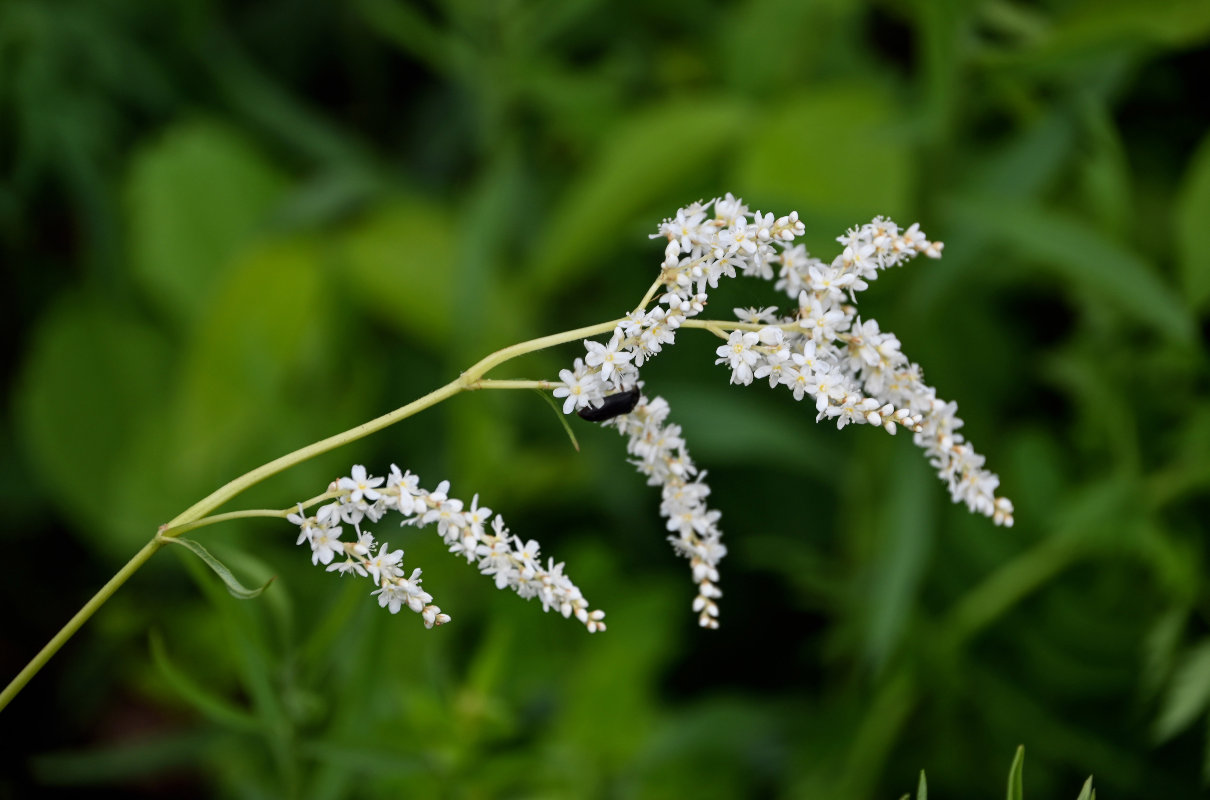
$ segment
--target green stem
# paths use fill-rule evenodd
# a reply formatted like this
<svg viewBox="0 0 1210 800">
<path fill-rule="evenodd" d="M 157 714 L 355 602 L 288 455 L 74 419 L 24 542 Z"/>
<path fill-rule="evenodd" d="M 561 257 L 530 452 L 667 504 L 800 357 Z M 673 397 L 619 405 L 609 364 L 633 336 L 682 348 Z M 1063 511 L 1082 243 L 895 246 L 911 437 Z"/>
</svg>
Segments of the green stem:
<svg viewBox="0 0 1210 800">
<path fill-rule="evenodd" d="M 480 379 L 468 385 L 466 390 L 497 389 L 525 389 L 550 390 L 556 387 L 560 383 L 542 380 L 504 380 Z"/>
<path fill-rule="evenodd" d="M 453 381 L 400 408 L 341 433 L 334 435 L 282 456 L 235 479 L 196 503 L 169 522 L 168 527 L 172 528 L 195 521 L 257 483 L 303 461 L 365 437 L 441 402 L 473 386 L 489 370 L 519 356 L 578 339 L 612 331 L 619 321 L 608 322 L 538 338 L 504 348 L 482 359 Z"/>
<path fill-rule="evenodd" d="M 0 694 L 0 710 L 6 707 L 9 703 L 71 637 L 164 543 L 158 536 L 150 541 L 99 590 L 37 654 Z"/>
<path fill-rule="evenodd" d="M 277 511 L 242 511 L 205 518 L 207 514 L 255 484 L 292 466 L 383 429 L 468 389 L 487 388 L 494 383 L 480 387 L 483 375 L 491 369 L 514 358 L 549 347 L 612 331 L 619 322 L 613 321 L 542 337 L 501 349 L 482 359 L 453 381 L 400 408 L 350 429 L 277 458 L 225 484 L 172 519 L 78 611 L 0 693 L 0 711 L 4 708 L 94 613 L 170 538 L 192 529 L 227 519 L 252 516 L 281 516 Z"/>
<path fill-rule="evenodd" d="M 225 520 L 248 517 L 278 517 L 288 513 L 271 510 L 238 511 L 206 517 L 214 510 L 252 486 L 292 466 L 372 434 L 437 404 L 463 391 L 490 388 L 548 388 L 553 385 L 545 381 L 486 380 L 482 377 L 492 369 L 519 356 L 576 340 L 612 332 L 622 320 L 610 321 L 538 338 L 506 347 L 483 358 L 451 382 L 398 409 L 277 458 L 225 484 L 175 517 L 87 602 L 0 694 L 1 711 L 63 645 L 110 597 L 137 570 L 169 539 L 190 530 Z M 713 329 L 761 329 L 761 325 L 705 320 L 685 320 L 683 327 Z M 657 280 L 648 291 L 640 308 L 644 307 L 662 282 Z"/>
<path fill-rule="evenodd" d="M 229 512 L 205 517 L 195 521 L 163 529 L 159 534 L 165 538 L 176 538 L 188 532 L 222 522 L 247 518 L 285 518 L 288 514 L 296 512 L 295 508 L 281 510 L 269 509 L 253 509 Z"/>
</svg>

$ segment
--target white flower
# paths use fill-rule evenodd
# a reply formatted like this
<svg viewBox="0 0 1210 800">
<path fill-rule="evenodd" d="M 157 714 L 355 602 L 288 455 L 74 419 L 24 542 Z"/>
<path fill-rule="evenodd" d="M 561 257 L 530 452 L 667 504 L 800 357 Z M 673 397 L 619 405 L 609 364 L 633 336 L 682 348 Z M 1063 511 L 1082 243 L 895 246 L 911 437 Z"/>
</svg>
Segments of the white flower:
<svg viewBox="0 0 1210 800">
<path fill-rule="evenodd" d="M 470 508 L 466 511 L 465 516 L 466 523 L 477 536 L 483 536 L 483 526 L 493 513 L 491 508 L 478 506 L 479 494 L 474 494 Z"/>
<path fill-rule="evenodd" d="M 398 492 L 395 503 L 397 509 L 406 516 L 422 509 L 423 505 L 418 503 L 416 496 L 418 489 L 418 477 L 409 472 L 401 473 L 397 465 L 392 463 L 385 488 Z"/>
<path fill-rule="evenodd" d="M 756 332 L 736 330 L 731 332 L 727 344 L 718 347 L 715 353 L 719 356 L 715 364 L 727 363 L 732 371 L 731 382 L 746 385 L 753 381 L 753 367 L 760 358 L 760 354 L 753 349 L 761 340 Z"/>
<path fill-rule="evenodd" d="M 374 582 L 379 584 L 402 575 L 402 569 L 399 565 L 402 561 L 404 554 L 402 548 L 388 553 L 388 545 L 384 543 L 374 557 L 367 560 L 365 568 Z"/>
<path fill-rule="evenodd" d="M 337 549 L 343 549 L 339 538 L 340 528 L 317 527 L 312 533 L 310 541 L 312 548 L 312 558 L 313 564 L 321 563 L 326 565 L 332 562 Z"/>
<path fill-rule="evenodd" d="M 402 523 L 421 527 L 434 523 L 451 552 L 462 555 L 484 574 L 493 576 L 498 588 L 511 588 L 524 598 L 542 595 L 545 608 L 560 608 L 584 623 L 590 632 L 603 629 L 603 612 L 590 611 L 580 591 L 560 570 L 543 568 L 538 561 L 539 545 L 535 540 L 524 541 L 510 534 L 501 517 L 479 503 L 479 495 L 474 495 L 469 509 L 465 509 L 462 500 L 448 495 L 450 483 L 442 480 L 432 492 L 419 488 L 417 477 L 392 466 L 389 487 L 377 493 L 379 502 L 368 506 L 369 495 L 383 479 L 369 478 L 359 465 L 346 485 L 332 484 L 343 493 L 338 501 L 322 508 L 316 518 L 307 518 L 300 507 L 297 513 L 287 514 L 288 519 L 303 531 L 298 540 L 311 543 L 313 563 L 327 565 L 327 571 L 368 577 L 377 585 L 373 593 L 381 606 L 396 614 L 404 606 L 421 615 L 427 628 L 446 623 L 450 618 L 431 602 L 433 597 L 421 588 L 421 570 L 417 568 L 405 577 L 402 549 L 392 550 L 383 542 L 374 554 L 374 535 L 358 528 L 356 541 L 339 541 L 340 528 L 334 525 L 351 508 L 378 515 L 394 511 L 412 515 Z M 401 492 L 414 500 L 405 512 L 401 509 L 396 494 Z M 344 561 L 334 561 L 336 554 L 343 554 Z M 491 533 L 485 530 L 490 519 Z"/>
<path fill-rule="evenodd" d="M 554 389 L 553 393 L 556 398 L 566 398 L 563 407 L 563 414 L 569 414 L 600 400 L 603 396 L 599 380 L 595 373 L 587 372 L 581 359 L 576 359 L 574 370 L 561 370 L 559 374 L 562 385 Z"/>
<path fill-rule="evenodd" d="M 584 340 L 588 353 L 585 362 L 588 366 L 600 368 L 599 376 L 603 380 L 608 381 L 620 367 L 630 361 L 633 357 L 632 353 L 620 351 L 621 338 L 616 331 L 608 343 L 604 345 L 594 341 Z"/>
<path fill-rule="evenodd" d="M 350 491 L 349 501 L 353 503 L 360 503 L 364 500 L 372 503 L 379 499 L 380 495 L 375 489 L 384 483 L 384 479 L 380 477 L 374 478 L 367 475 L 365 468 L 361 465 L 353 465 L 350 478 L 341 478 L 338 482 L 338 489 Z"/>
<path fill-rule="evenodd" d="M 836 338 L 838 332 L 844 328 L 846 316 L 842 310 L 834 306 L 831 301 L 823 301 L 804 292 L 800 296 L 800 325 L 807 334 L 816 341 L 826 343 Z"/>
</svg>

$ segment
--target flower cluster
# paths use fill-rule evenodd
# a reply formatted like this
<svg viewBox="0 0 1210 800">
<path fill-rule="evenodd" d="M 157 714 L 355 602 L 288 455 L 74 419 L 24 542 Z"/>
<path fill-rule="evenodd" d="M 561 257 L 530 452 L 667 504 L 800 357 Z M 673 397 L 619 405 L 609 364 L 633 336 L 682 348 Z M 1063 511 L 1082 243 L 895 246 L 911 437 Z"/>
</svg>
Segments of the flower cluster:
<svg viewBox="0 0 1210 800">
<path fill-rule="evenodd" d="M 957 432 L 963 423 L 956 415 L 956 404 L 938 399 L 935 389 L 924 382 L 921 367 L 902 354 L 900 340 L 892 333 L 882 331 L 877 321 L 858 316 L 855 296 L 884 270 L 904 263 L 920 254 L 939 259 L 944 244 L 929 241 L 915 224 L 903 231 L 889 219 L 878 217 L 838 238 L 844 249 L 829 265 L 809 255 L 802 245 L 786 248 L 772 258 L 779 266 L 776 286 L 797 301 L 795 313 L 780 318 L 774 308 L 736 312 L 739 317 L 758 330 L 733 330 L 726 345 L 717 348 L 718 362 L 729 366 L 733 383 L 745 384 L 767 377 L 771 386 L 785 385 L 799 401 L 806 395 L 814 399 L 819 419 L 834 419 L 840 429 L 850 423 L 881 426 L 893 434 L 899 426 L 908 428 L 949 487 L 953 500 L 1004 525 L 1012 525 L 1012 501 L 995 495 L 999 477 L 983 468 L 984 459 Z"/>
<path fill-rule="evenodd" d="M 314 516 L 307 516 L 300 504 L 298 513 L 288 515 L 288 520 L 301 528 L 297 544 L 310 544 L 313 563 L 326 565 L 327 570 L 369 578 L 378 586 L 372 593 L 393 615 L 405 606 L 421 615 L 427 628 L 450 621 L 421 587 L 420 568 L 407 575 L 402 565 L 403 550 L 388 551 L 388 545 L 376 543 L 373 534 L 361 528 L 364 522 L 376 523 L 392 511 L 403 515 L 402 525 L 426 526 L 436 523 L 438 532 L 449 549 L 475 564 L 482 574 L 492 576 L 498 588 L 510 588 L 523 598 L 538 597 L 544 611 L 556 610 L 565 617 L 575 616 L 591 632 L 605 629 L 604 612 L 590 609 L 581 592 L 563 572 L 563 564 L 549 559 L 544 566 L 539 557 L 539 545 L 535 540 L 524 541 L 509 532 L 502 518 L 479 504 L 476 494 L 467 508 L 462 500 L 448 496 L 449 481 L 442 481 L 432 492 L 419 487 L 418 477 L 393 465 L 387 478 L 369 476 L 362 465 L 353 466 L 350 477 L 339 478 L 329 489 L 336 501 L 320 507 Z M 342 525 L 353 526 L 354 539 L 341 540 Z"/>
<path fill-rule="evenodd" d="M 701 627 L 718 628 L 718 607 L 716 601 L 721 595 L 717 565 L 726 552 L 717 523 L 721 515 L 719 511 L 709 509 L 704 501 L 711 491 L 704 481 L 707 473 L 698 471 L 688 454 L 679 424 L 666 424 L 670 405 L 661 397 L 650 400 L 643 395 L 633 411 L 603 423 L 615 427 L 628 438 L 627 452 L 636 458 L 632 462 L 648 479 L 648 484 L 661 487 L 662 499 L 660 511 L 671 534 L 669 540 L 677 552 L 689 559 L 698 594 L 693 603 Z"/>
<path fill-rule="evenodd" d="M 554 395 L 564 400 L 564 413 L 603 406 L 606 397 L 640 386 L 639 367 L 675 340 L 677 330 L 705 309 L 708 289 L 716 288 L 720 278 L 741 275 L 772 281 L 798 304 L 784 317 L 775 307 L 735 310 L 740 323 L 701 323 L 728 341 L 717 349 L 717 362 L 730 368 L 732 383 L 747 385 L 767 378 L 772 387 L 786 386 L 796 400 L 812 399 L 819 419 L 832 419 L 840 429 L 851 423 L 879 426 L 893 434 L 900 427 L 908 428 L 949 487 L 953 499 L 1003 525 L 1012 525 L 1012 503 L 994 493 L 1000 482 L 961 435 L 955 404 L 938 399 L 935 390 L 923 382 L 921 367 L 904 357 L 898 337 L 857 314 L 856 297 L 882 270 L 902 264 L 920 254 L 939 259 L 944 244 L 928 240 L 916 224 L 904 230 L 881 216 L 838 237 L 844 250 L 829 264 L 811 256 L 803 245 L 793 243 L 805 230 L 796 213 L 777 218 L 772 214 L 750 211 L 740 200 L 730 195 L 690 205 L 663 222 L 653 237 L 668 240 L 658 285 L 664 291 L 652 309 L 642 304 L 619 322 L 607 344 L 585 340 L 586 357 L 575 359 L 572 370 L 562 370 Z M 662 486 L 661 512 L 667 519 L 674 548 L 691 559 L 699 593 L 694 605 L 704 626 L 717 626 L 717 561 L 726 553 L 716 524 L 719 516 L 703 503 L 710 490 L 686 454 L 678 425 L 666 425 L 667 402 L 642 398 L 632 412 L 607 422 L 629 437 L 628 451 L 652 484 Z"/>
</svg>

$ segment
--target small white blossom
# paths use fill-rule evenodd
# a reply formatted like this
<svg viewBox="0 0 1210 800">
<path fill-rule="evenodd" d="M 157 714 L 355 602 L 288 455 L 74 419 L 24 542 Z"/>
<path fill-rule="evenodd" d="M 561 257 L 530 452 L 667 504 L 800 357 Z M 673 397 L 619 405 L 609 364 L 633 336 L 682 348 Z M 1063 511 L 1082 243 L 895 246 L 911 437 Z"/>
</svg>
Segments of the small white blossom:
<svg viewBox="0 0 1210 800">
<path fill-rule="evenodd" d="M 539 545 L 535 540 L 524 541 L 510 533 L 503 520 L 474 495 L 468 509 L 459 498 L 449 496 L 450 482 L 442 480 L 432 492 L 420 488 L 417 477 L 392 466 L 387 486 L 377 492 L 384 479 L 369 477 L 361 465 L 353 468 L 350 478 L 341 479 L 332 486 L 341 493 L 336 502 L 323 506 L 315 517 L 307 517 L 301 505 L 286 518 L 300 528 L 298 543 L 308 542 L 312 549 L 312 562 L 326 565 L 328 571 L 370 578 L 376 586 L 371 594 L 394 615 L 405 607 L 418 614 L 428 628 L 447 623 L 451 618 L 432 602 L 432 596 L 421 588 L 421 570 L 417 568 L 407 575 L 403 566 L 404 551 L 382 543 L 376 545 L 373 534 L 358 527 L 355 541 L 341 541 L 337 522 L 352 515 L 346 509 L 355 509 L 357 518 L 379 519 L 393 510 L 407 517 L 402 524 L 422 527 L 434 523 L 450 551 L 476 564 L 480 572 L 493 577 L 498 588 L 510 588 L 523 598 L 541 597 L 544 610 L 559 609 L 564 616 L 575 616 L 591 633 L 605 629 L 603 612 L 591 610 L 579 589 L 563 573 L 561 564 L 544 566 L 538 561 Z M 345 560 L 335 560 L 339 553 Z"/>
<path fill-rule="evenodd" d="M 758 362 L 760 354 L 753 349 L 761 341 L 757 332 L 736 330 L 731 332 L 727 344 L 718 347 L 715 352 L 719 357 L 715 363 L 727 363 L 732 371 L 731 383 L 747 385 L 753 381 L 753 366 Z"/>
</svg>

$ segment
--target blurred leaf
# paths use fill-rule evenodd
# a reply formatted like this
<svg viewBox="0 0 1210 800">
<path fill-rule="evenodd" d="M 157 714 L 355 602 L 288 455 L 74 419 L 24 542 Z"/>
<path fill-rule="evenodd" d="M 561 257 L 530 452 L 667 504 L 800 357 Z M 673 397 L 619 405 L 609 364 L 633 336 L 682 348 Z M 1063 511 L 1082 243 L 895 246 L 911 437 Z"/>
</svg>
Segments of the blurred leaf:
<svg viewBox="0 0 1210 800">
<path fill-rule="evenodd" d="M 240 708 L 205 688 L 196 680 L 174 664 L 168 655 L 161 636 L 156 632 L 152 632 L 149 640 L 153 659 L 160 673 L 179 696 L 210 720 L 233 729 L 248 732 L 259 732 L 262 728 L 260 722 L 246 710 Z"/>
<path fill-rule="evenodd" d="M 1210 300 L 1210 250 L 1205 243 L 1206 228 L 1210 217 L 1210 136 L 1205 136 L 1188 164 L 1177 198 L 1174 216 L 1175 234 L 1180 275 L 1185 294 L 1193 308 L 1203 309 Z"/>
<path fill-rule="evenodd" d="M 920 776 L 916 797 L 916 800 L 927 800 L 927 785 L 925 772 L 922 769 Z"/>
<path fill-rule="evenodd" d="M 814 27 L 828 16 L 819 3 L 805 3 L 798 0 L 756 0 L 728 7 L 720 22 L 726 31 L 728 45 L 715 54 L 725 72 L 726 83 L 744 94 L 759 96 L 773 86 L 793 85 L 804 70 L 804 64 L 817 55 L 819 48 L 817 42 L 803 38 L 822 39 L 822 32 L 816 33 Z M 762 55 L 758 59 L 751 56 L 758 52 Z"/>
<path fill-rule="evenodd" d="M 333 120 L 310 108 L 311 98 L 291 92 L 276 82 L 275 77 L 262 70 L 243 50 L 234 37 L 227 35 L 225 26 L 215 26 L 204 40 L 201 63 L 229 104 L 255 127 L 267 132 L 296 153 L 337 171 L 354 170 L 373 173 L 372 163 L 363 146 L 350 130 L 343 129 Z"/>
<path fill-rule="evenodd" d="M 660 393 L 670 401 L 672 418 L 683 426 L 695 459 L 706 464 L 710 460 L 734 464 L 775 462 L 799 469 L 812 480 L 833 486 L 840 478 L 836 465 L 847 458 L 826 428 L 817 431 L 813 413 L 781 404 L 778 409 L 769 408 L 731 387 L 679 386 L 662 386 Z"/>
<path fill-rule="evenodd" d="M 226 634 L 228 655 L 237 667 L 242 687 L 249 698 L 257 721 L 276 768 L 274 777 L 284 786 L 283 794 L 294 794 L 299 765 L 293 752 L 295 731 L 283 701 L 285 671 L 281 662 L 287 657 L 268 630 L 265 619 L 267 604 L 234 602 L 230 595 L 220 590 L 195 559 L 184 559 L 185 566 L 219 615 Z"/>
<path fill-rule="evenodd" d="M 1164 742 L 1184 730 L 1199 716 L 1205 712 L 1210 701 L 1210 640 L 1204 640 L 1187 652 L 1176 667 L 1161 704 L 1161 708 L 1153 730 L 1156 741 Z"/>
<path fill-rule="evenodd" d="M 473 46 L 450 28 L 432 24 L 425 14 L 408 4 L 397 0 L 357 0 L 355 7 L 360 17 L 377 33 L 407 53 L 430 66 L 434 71 L 456 78 L 472 80 L 475 67 L 481 66 L 481 58 Z"/>
<path fill-rule="evenodd" d="M 1100 2 L 1076 3 L 1065 16 L 1057 20 L 1037 47 L 1020 53 L 1021 62 L 1033 69 L 1047 68 L 1068 69 L 1084 60 L 1102 53 L 1120 52 L 1146 44 L 1152 44 L 1172 48 L 1186 46 L 1203 38 L 1210 30 L 1210 6 L 1200 0 L 1169 0 L 1141 5 L 1131 0 L 1104 0 Z"/>
<path fill-rule="evenodd" d="M 136 445 L 145 427 L 155 428 L 164 424 L 157 411 L 170 370 L 169 352 L 161 337 L 112 304 L 84 296 L 66 295 L 40 321 L 15 392 L 15 410 L 18 428 L 31 455 L 40 480 L 53 489 L 50 496 L 75 518 L 82 530 L 97 532 L 87 540 L 112 555 L 126 557 L 150 537 L 156 520 L 151 514 L 141 518 L 143 527 L 110 526 L 110 502 L 120 486 L 133 478 L 121 465 L 128 449 Z M 152 499 L 148 494 L 123 510 L 138 517 Z"/>
<path fill-rule="evenodd" d="M 530 275 L 535 285 L 544 291 L 556 287 L 581 266 L 588 243 L 614 240 L 632 221 L 635 215 L 693 176 L 697 170 L 716 161 L 727 146 L 733 142 L 749 121 L 748 107 L 716 95 L 707 99 L 679 99 L 632 113 L 603 135 L 601 148 L 574 182 L 543 229 L 535 248 Z"/>
<path fill-rule="evenodd" d="M 1136 193 L 1132 189 L 1128 161 L 1121 135 L 1108 109 L 1102 104 L 1091 104 L 1084 116 L 1086 131 L 1086 150 L 1080 159 L 1080 173 L 1083 204 L 1100 229 L 1108 233 L 1127 230 Z"/>
<path fill-rule="evenodd" d="M 445 344 L 454 327 L 453 298 L 458 283 L 455 241 L 458 235 L 451 215 L 436 204 L 413 200 L 398 200 L 374 212 L 348 229 L 341 237 L 339 247 L 342 281 L 364 307 L 392 328 L 434 346 Z"/>
<path fill-rule="evenodd" d="M 580 445 L 567 419 L 567 415 L 563 414 L 561 409 L 550 394 L 546 392 L 534 389 L 535 393 L 539 395 L 550 407 L 562 426 L 576 452 L 580 452 Z"/>
<path fill-rule="evenodd" d="M 882 213 L 899 219 L 910 213 L 909 202 L 914 182 L 913 160 L 904 131 L 897 128 L 896 96 L 871 89 L 867 83 L 823 88 L 811 93 L 784 98 L 769 113 L 769 118 L 752 131 L 751 140 L 735 160 L 734 182 L 744 192 L 767 200 L 789 202 L 800 214 L 839 229 Z"/>
<path fill-rule="evenodd" d="M 198 542 L 182 537 L 166 537 L 163 541 L 184 547 L 203 561 L 223 582 L 231 595 L 239 599 L 252 599 L 260 595 L 274 579 L 270 578 L 265 584 L 256 589 L 249 589 L 243 586 L 223 563 L 216 558 Z"/>
<path fill-rule="evenodd" d="M 204 753 L 214 742 L 214 734 L 206 731 L 142 731 L 142 739 L 112 743 L 78 752 L 58 752 L 33 756 L 30 767 L 40 783 L 50 786 L 90 786 L 90 794 L 97 795 L 96 786 L 103 784 L 122 784 L 128 787 L 154 775 L 199 766 L 199 754 Z"/>
<path fill-rule="evenodd" d="M 205 122 L 179 124 L 133 157 L 126 189 L 129 215 L 133 273 L 149 296 L 170 316 L 191 324 L 203 310 L 232 259 L 264 224 L 269 212 L 283 195 L 286 180 L 241 135 L 228 127 Z"/>
<path fill-rule="evenodd" d="M 1056 211 L 1021 205 L 1011 205 L 980 197 L 963 197 L 948 204 L 948 211 L 963 224 L 968 224 L 995 237 L 1001 247 L 1016 251 L 1068 282 L 1079 292 L 1112 304 L 1121 314 L 1154 328 L 1159 333 L 1181 344 L 1192 344 L 1196 337 L 1194 322 L 1181 300 L 1156 274 L 1151 265 L 1133 253 L 1086 226 L 1083 222 Z"/>
<path fill-rule="evenodd" d="M 325 283 L 320 271 L 318 246 L 307 239 L 267 242 L 241 256 L 216 292 L 186 356 L 182 379 L 176 468 L 193 482 L 220 480 L 246 461 L 250 453 L 261 454 L 259 427 L 290 419 L 278 406 L 289 402 L 290 392 L 305 388 L 291 386 L 291 379 L 302 382 L 332 326 L 331 312 L 325 307 Z"/>
<path fill-rule="evenodd" d="M 871 796 L 877 779 L 902 736 L 909 719 L 920 703 L 921 693 L 916 675 L 909 667 L 892 673 L 876 687 L 874 695 L 862 705 L 860 723 L 845 743 L 847 754 L 840 786 L 827 796 L 859 798 Z"/>
<path fill-rule="evenodd" d="M 1189 610 L 1183 607 L 1175 607 L 1153 622 L 1145 643 L 1142 682 L 1144 691 L 1151 693 L 1158 691 L 1167 680 L 1171 673 L 1181 641 L 1181 637 L 1189 618 Z"/>
<path fill-rule="evenodd" d="M 1022 200 L 1040 195 L 1054 182 L 1060 171 L 1069 165 L 1076 137 L 1076 121 L 1073 114 L 1066 109 L 1058 109 L 1018 131 L 1014 131 L 1007 143 L 975 160 L 959 186 L 961 196 L 985 194 L 1001 201 L 1007 199 Z"/>
<path fill-rule="evenodd" d="M 1210 404 L 1184 410 L 1183 427 L 1173 430 L 1171 460 L 1160 470 L 1153 471 L 1147 478 L 1147 491 L 1150 502 L 1157 508 L 1173 503 L 1210 486 Z"/>
<path fill-rule="evenodd" d="M 1010 769 L 1008 780 L 1007 795 L 1007 800 L 1022 800 L 1023 794 L 1023 776 L 1024 746 L 1019 746 Z"/>
<path fill-rule="evenodd" d="M 916 601 L 920 583 L 933 542 L 933 531 L 936 523 L 933 480 L 915 452 L 909 448 L 897 448 L 890 474 L 894 476 L 883 495 L 883 510 L 879 524 L 880 549 L 871 568 L 868 593 L 868 621 L 864 627 L 865 655 L 876 671 L 884 667 L 899 642 Z"/>
<path fill-rule="evenodd" d="M 1091 775 L 1086 781 L 1077 800 L 1096 800 L 1096 793 L 1093 787 L 1093 780 Z"/>
</svg>

